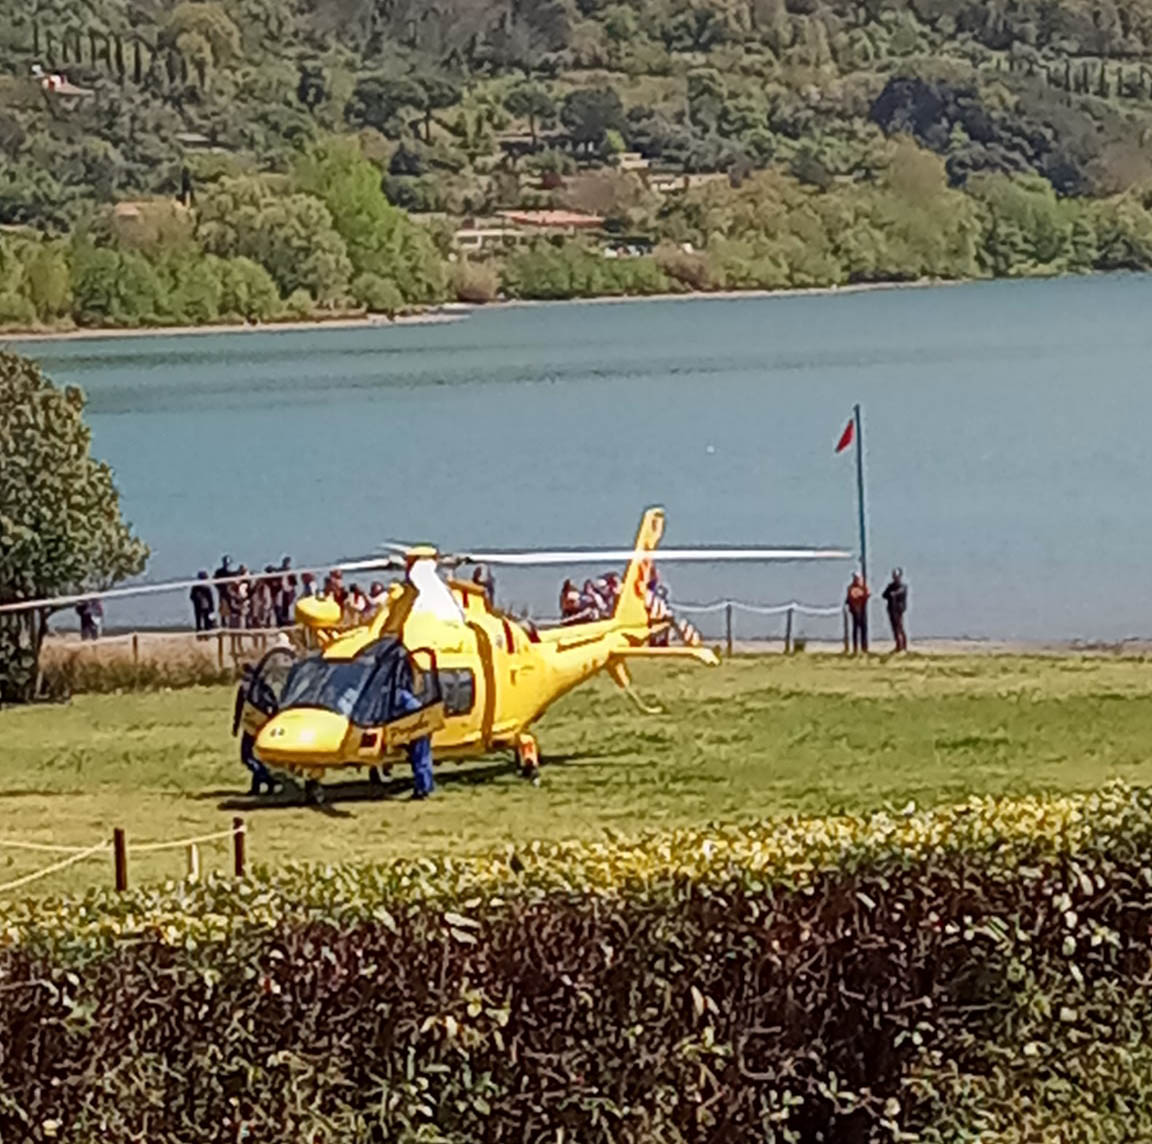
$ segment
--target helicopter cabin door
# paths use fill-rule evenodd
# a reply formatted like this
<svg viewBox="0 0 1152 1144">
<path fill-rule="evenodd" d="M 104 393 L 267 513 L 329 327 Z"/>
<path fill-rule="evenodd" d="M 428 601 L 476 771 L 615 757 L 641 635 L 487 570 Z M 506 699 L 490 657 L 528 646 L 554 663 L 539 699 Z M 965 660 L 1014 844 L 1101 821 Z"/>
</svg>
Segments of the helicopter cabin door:
<svg viewBox="0 0 1152 1144">
<path fill-rule="evenodd" d="M 388 714 L 384 727 L 386 749 L 395 749 L 432 734 L 444 726 L 445 718 L 444 706 L 435 653 L 429 648 L 422 648 L 411 652 L 397 664 L 390 681 L 390 695 L 387 708 Z"/>
<path fill-rule="evenodd" d="M 267 652 L 255 666 L 246 665 L 236 698 L 232 731 L 233 735 L 242 732 L 244 736 L 254 738 L 268 721 L 277 714 L 285 683 L 296 658 L 295 652 L 288 648 L 276 647 Z"/>
</svg>

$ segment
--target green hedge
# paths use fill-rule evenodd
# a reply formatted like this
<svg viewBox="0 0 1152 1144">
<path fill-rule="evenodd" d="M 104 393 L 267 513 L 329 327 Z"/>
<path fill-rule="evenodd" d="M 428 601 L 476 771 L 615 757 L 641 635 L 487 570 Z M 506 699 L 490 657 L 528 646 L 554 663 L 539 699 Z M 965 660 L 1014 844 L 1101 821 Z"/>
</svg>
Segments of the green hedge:
<svg viewBox="0 0 1152 1144">
<path fill-rule="evenodd" d="M 0 916 L 0 1139 L 92 1142 L 581 1141 L 1127 1140 L 1152 1136 L 1149 970 L 1152 793 L 1116 787 L 1083 798 L 973 802 L 932 812 L 796 821 L 655 836 L 634 845 L 535 846 L 474 861 L 424 861 L 385 867 L 291 870 L 273 878 L 13 906 Z"/>
</svg>

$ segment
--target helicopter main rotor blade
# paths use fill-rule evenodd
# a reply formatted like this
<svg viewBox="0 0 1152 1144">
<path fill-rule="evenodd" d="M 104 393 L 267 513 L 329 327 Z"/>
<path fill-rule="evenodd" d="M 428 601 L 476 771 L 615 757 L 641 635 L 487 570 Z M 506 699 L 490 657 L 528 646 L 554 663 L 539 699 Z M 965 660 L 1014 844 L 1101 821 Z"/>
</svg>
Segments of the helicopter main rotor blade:
<svg viewBox="0 0 1152 1144">
<path fill-rule="evenodd" d="M 20 612 L 46 608 L 63 608 L 86 601 L 134 598 L 189 590 L 196 585 L 211 586 L 233 583 L 240 580 L 255 580 L 286 575 L 301 576 L 305 573 L 324 575 L 335 570 L 350 572 L 369 570 L 402 571 L 406 566 L 405 561 L 393 556 L 382 556 L 358 561 L 346 561 L 313 567 L 277 569 L 270 573 L 256 570 L 240 575 L 202 579 L 189 579 L 131 586 L 0 604 L 0 613 Z"/>
<path fill-rule="evenodd" d="M 716 563 L 733 561 L 774 562 L 852 559 L 855 554 L 849 550 L 820 548 L 704 548 L 658 549 L 640 553 L 633 549 L 574 550 L 473 553 L 446 558 L 461 563 L 519 566 L 539 566 L 630 561 L 639 555 L 657 562 L 687 562 Z"/>
</svg>

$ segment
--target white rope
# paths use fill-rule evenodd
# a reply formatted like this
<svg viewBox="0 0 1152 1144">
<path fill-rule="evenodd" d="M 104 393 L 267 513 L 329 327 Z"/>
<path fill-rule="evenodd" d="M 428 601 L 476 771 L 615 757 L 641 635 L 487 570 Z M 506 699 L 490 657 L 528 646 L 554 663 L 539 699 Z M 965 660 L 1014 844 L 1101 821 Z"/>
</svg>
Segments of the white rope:
<svg viewBox="0 0 1152 1144">
<path fill-rule="evenodd" d="M 784 605 L 766 606 L 753 605 L 733 600 L 733 607 L 738 610 L 758 614 L 781 614 L 791 611 L 801 614 L 813 616 L 823 616 L 840 615 L 843 610 L 841 606 L 822 607 L 809 605 L 794 601 Z"/>
<path fill-rule="evenodd" d="M 7 848 L 38 852 L 68 854 L 86 852 L 87 848 L 83 847 L 58 845 L 32 842 L 10 839 L 0 839 L 0 848 Z"/>
<path fill-rule="evenodd" d="M 705 604 L 699 604 L 675 602 L 671 605 L 672 611 L 696 614 L 715 613 L 730 607 L 743 612 L 764 615 L 781 615 L 790 611 L 800 614 L 812 616 L 827 616 L 840 615 L 843 610 L 842 606 L 829 606 L 825 607 L 810 605 L 794 601 L 777 605 L 758 605 L 735 600 L 726 599 Z"/>
<path fill-rule="evenodd" d="M 0 884 L 0 892 L 16 889 L 44 877 L 62 870 L 83 860 L 109 849 L 109 843 L 100 843 L 85 850 L 75 853 L 64 859 L 30 874 L 6 883 Z"/>
<path fill-rule="evenodd" d="M 127 847 L 130 852 L 152 852 L 178 848 L 190 845 L 222 840 L 246 833 L 244 826 L 238 829 L 231 829 L 211 834 L 165 842 L 138 844 L 129 843 Z"/>
</svg>

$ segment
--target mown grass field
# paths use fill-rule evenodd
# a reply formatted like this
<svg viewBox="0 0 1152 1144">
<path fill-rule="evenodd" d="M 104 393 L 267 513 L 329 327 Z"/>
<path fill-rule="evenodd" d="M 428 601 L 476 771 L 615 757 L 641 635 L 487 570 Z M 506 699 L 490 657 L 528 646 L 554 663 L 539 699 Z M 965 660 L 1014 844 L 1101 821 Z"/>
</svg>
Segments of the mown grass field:
<svg viewBox="0 0 1152 1144">
<path fill-rule="evenodd" d="M 934 657 L 858 662 L 833 655 L 734 659 L 716 669 L 647 667 L 637 672 L 638 688 L 667 709 L 662 717 L 642 715 L 606 680 L 573 694 L 551 711 L 538 730 L 546 765 L 539 789 L 522 782 L 506 759 L 438 768 L 440 789 L 429 803 L 408 803 L 406 773 L 382 794 L 362 780 L 339 779 L 322 809 L 302 806 L 294 792 L 259 802 L 246 798 L 247 777 L 228 732 L 233 690 L 227 687 L 75 698 L 72 704 L 0 711 L 0 838 L 80 845 L 96 843 L 122 825 L 135 842 L 158 841 L 227 828 L 234 814 L 246 816 L 254 862 L 375 860 L 428 852 L 474 852 L 509 842 L 638 833 L 646 829 L 797 813 L 807 814 L 954 801 L 970 794 L 1086 790 L 1117 776 L 1133 783 L 1152 783 L 1152 662 L 1108 657 Z M 111 882 L 111 862 L 101 857 L 39 882 L 26 892 L 44 893 Z M 183 873 L 182 853 L 131 856 L 132 881 L 174 879 Z M 48 863 L 50 856 L 0 849 L 0 884 Z M 204 850 L 205 868 L 225 866 L 227 845 Z"/>
</svg>

